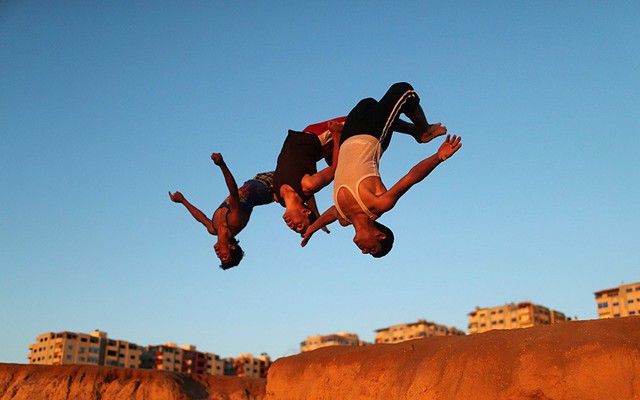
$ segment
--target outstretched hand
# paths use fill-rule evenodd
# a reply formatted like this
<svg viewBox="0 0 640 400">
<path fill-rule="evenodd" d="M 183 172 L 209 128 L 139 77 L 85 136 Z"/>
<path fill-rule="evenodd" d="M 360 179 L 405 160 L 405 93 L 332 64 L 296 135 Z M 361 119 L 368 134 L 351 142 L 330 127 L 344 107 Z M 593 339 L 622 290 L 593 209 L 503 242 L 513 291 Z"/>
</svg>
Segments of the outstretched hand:
<svg viewBox="0 0 640 400">
<path fill-rule="evenodd" d="M 211 158 L 215 164 L 219 166 L 225 163 L 222 156 L 221 153 L 212 153 L 211 156 Z"/>
<path fill-rule="evenodd" d="M 452 135 L 447 135 L 445 141 L 440 147 L 437 152 L 438 159 L 441 161 L 444 161 L 449 158 L 459 150 L 462 146 L 461 137 L 456 135 L 450 136 Z"/>
<path fill-rule="evenodd" d="M 184 201 L 184 197 L 181 192 L 177 191 L 174 193 L 172 194 L 169 190 L 169 195 L 172 201 L 176 203 L 181 203 Z"/>
<path fill-rule="evenodd" d="M 309 229 L 307 229 L 307 231 L 303 234 L 302 235 L 303 239 L 301 243 L 301 247 L 305 247 L 306 245 L 313 235 L 314 232 Z"/>
</svg>

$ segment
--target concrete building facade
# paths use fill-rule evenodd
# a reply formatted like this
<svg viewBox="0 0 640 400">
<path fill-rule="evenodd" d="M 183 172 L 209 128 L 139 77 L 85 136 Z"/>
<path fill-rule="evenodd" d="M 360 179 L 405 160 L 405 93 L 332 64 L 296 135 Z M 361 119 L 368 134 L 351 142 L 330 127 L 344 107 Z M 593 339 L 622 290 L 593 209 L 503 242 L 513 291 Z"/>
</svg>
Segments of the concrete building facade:
<svg viewBox="0 0 640 400">
<path fill-rule="evenodd" d="M 142 368 L 178 372 L 190 374 L 206 374 L 219 376 L 224 374 L 224 366 L 225 362 L 216 354 L 197 351 L 196 345 L 184 345 L 179 347 L 174 343 L 166 343 L 161 345 L 154 345 L 148 346 L 145 350 L 142 361 Z"/>
<path fill-rule="evenodd" d="M 216 354 L 198 351 L 195 345 L 184 345 L 179 347 L 176 343 L 168 343 L 143 347 L 133 343 L 109 338 L 106 332 L 97 330 L 89 334 L 70 332 L 50 332 L 38 336 L 36 342 L 29 346 L 30 352 L 27 357 L 30 364 L 54 365 L 75 364 L 163 370 L 188 374 L 228 375 L 265 378 L 272 362 L 266 352 L 257 357 L 250 354 L 242 354 L 238 357 L 222 359 Z"/>
<path fill-rule="evenodd" d="M 468 326 L 470 334 L 480 333 L 495 329 L 513 329 L 530 327 L 536 325 L 551 324 L 570 320 L 563 313 L 529 302 L 522 302 L 517 304 L 511 303 L 495 307 L 484 308 L 476 307 L 475 310 L 469 313 L 469 324 Z"/>
<path fill-rule="evenodd" d="M 270 357 L 266 353 L 262 353 L 259 357 L 255 357 L 251 354 L 246 353 L 236 357 L 232 357 L 225 359 L 225 375 L 243 377 L 262 378 L 266 378 L 268 370 L 272 362 Z"/>
<path fill-rule="evenodd" d="M 70 332 L 50 332 L 37 336 L 36 343 L 29 345 L 30 353 L 28 357 L 30 364 L 58 365 L 67 364 L 104 365 L 132 368 L 139 368 L 143 348 L 137 344 L 121 340 L 109 339 L 106 332 L 97 330 L 89 334 Z"/>
<path fill-rule="evenodd" d="M 466 333 L 454 327 L 450 327 L 425 320 L 419 320 L 415 322 L 400 324 L 375 330 L 375 343 L 396 343 L 419 338 L 438 336 L 442 336 L 465 335 Z"/>
<path fill-rule="evenodd" d="M 599 318 L 614 318 L 640 315 L 640 282 L 629 284 L 622 284 L 618 287 L 614 288 L 601 290 L 594 293 L 598 312 Z"/>
<path fill-rule="evenodd" d="M 310 336 L 300 343 L 300 351 L 303 352 L 309 351 L 324 347 L 344 345 L 349 346 L 360 346 L 365 345 L 368 343 L 360 341 L 357 334 L 344 332 L 334 333 L 334 334 Z"/>
</svg>

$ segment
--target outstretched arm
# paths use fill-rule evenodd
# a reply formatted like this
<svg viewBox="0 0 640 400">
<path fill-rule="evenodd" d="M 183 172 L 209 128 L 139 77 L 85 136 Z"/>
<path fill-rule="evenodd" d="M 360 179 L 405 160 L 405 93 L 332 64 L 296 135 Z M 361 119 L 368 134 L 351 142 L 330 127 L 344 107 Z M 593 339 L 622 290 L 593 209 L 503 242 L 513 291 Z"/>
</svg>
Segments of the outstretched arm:
<svg viewBox="0 0 640 400">
<path fill-rule="evenodd" d="M 169 196 L 173 202 L 183 204 L 193 217 L 204 226 L 210 234 L 214 234 L 212 222 L 204 213 L 187 201 L 182 194 L 178 190 L 174 193 L 169 192 Z"/>
<path fill-rule="evenodd" d="M 338 161 L 341 133 L 344 123 L 331 124 L 330 129 L 332 133 L 333 148 L 332 157 L 332 164 L 319 172 L 312 175 L 305 175 L 302 180 L 302 188 L 305 193 L 310 194 L 316 193 L 329 184 L 333 180 Z"/>
<path fill-rule="evenodd" d="M 392 209 L 400 198 L 403 195 L 414 185 L 426 178 L 439 164 L 449 158 L 459 150 L 462 146 L 461 137 L 448 135 L 445 141 L 438 150 L 437 153 L 428 158 L 423 160 L 415 166 L 402 178 L 386 192 L 378 198 L 378 203 L 376 206 L 376 210 L 382 213 Z"/>
<path fill-rule="evenodd" d="M 319 230 L 324 228 L 338 219 L 339 215 L 337 211 L 335 206 L 332 206 L 319 217 L 314 223 L 309 226 L 303 235 L 303 239 L 300 246 L 304 247 L 308 242 L 314 233 Z"/>
<path fill-rule="evenodd" d="M 236 182 L 233 176 L 220 153 L 212 153 L 211 158 L 216 165 L 219 166 L 225 180 L 226 185 L 229 191 L 229 208 L 230 212 L 229 219 L 235 219 L 239 218 L 240 208 L 240 203 L 239 198 L 238 187 Z"/>
</svg>

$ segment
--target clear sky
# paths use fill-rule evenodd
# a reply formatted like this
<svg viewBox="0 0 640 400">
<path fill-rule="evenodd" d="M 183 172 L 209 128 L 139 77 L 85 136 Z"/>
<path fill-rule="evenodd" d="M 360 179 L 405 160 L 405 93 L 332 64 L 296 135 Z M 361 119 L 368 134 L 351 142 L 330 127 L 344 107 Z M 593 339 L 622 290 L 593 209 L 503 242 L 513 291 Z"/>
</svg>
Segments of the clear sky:
<svg viewBox="0 0 640 400">
<path fill-rule="evenodd" d="M 529 300 L 583 319 L 597 318 L 594 291 L 640 280 L 640 168 L 637 160 L 640 147 L 640 3 L 631 1 L 499 2 L 364 1 L 266 2 L 191 1 L 4 1 L 0 8 L 0 362 L 27 362 L 28 346 L 39 334 L 51 331 L 107 331 L 111 337 L 145 345 L 172 341 L 224 356 L 266 352 L 275 358 L 296 353 L 302 340 L 311 335 L 348 330 L 371 342 L 375 329 L 422 318 L 466 330 L 468 314 L 473 309 Z M 379 97 L 397 80 L 413 83 L 430 122 L 440 121 L 463 138 L 463 149 L 405 196 L 381 221 L 395 230 L 395 249 L 380 261 L 359 253 L 352 241 L 353 229 L 334 226 L 330 235 L 318 233 L 304 250 L 282 221 L 280 205 L 260 206 L 239 238 L 247 256 L 240 266 L 227 272 L 219 270 L 212 237 L 166 194 L 177 189 L 209 215 L 227 194 L 221 174 L 208 157 L 213 150 L 222 153 L 239 183 L 273 167 L 287 131 L 348 113 L 362 97 Z M 423 145 L 397 134 L 381 163 L 382 180 L 389 186 L 422 159 L 434 153 L 440 141 Z M 330 206 L 330 189 L 319 194 L 320 209 Z"/>
</svg>

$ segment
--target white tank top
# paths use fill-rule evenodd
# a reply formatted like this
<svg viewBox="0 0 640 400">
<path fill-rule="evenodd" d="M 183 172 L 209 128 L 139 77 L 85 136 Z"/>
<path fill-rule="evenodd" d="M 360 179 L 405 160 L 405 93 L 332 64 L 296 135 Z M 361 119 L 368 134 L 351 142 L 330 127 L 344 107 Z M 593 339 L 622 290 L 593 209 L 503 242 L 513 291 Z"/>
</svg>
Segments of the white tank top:
<svg viewBox="0 0 640 400">
<path fill-rule="evenodd" d="M 333 197 L 335 206 L 341 217 L 351 223 L 351 222 L 344 214 L 341 209 L 337 199 L 338 192 L 342 188 L 349 190 L 365 214 L 374 220 L 378 217 L 373 214 L 364 204 L 359 194 L 359 185 L 366 178 L 373 176 L 380 176 L 379 169 L 379 162 L 382 152 L 380 141 L 376 137 L 366 134 L 362 134 L 353 136 L 344 141 L 340 147 L 338 162 L 334 177 Z"/>
</svg>

